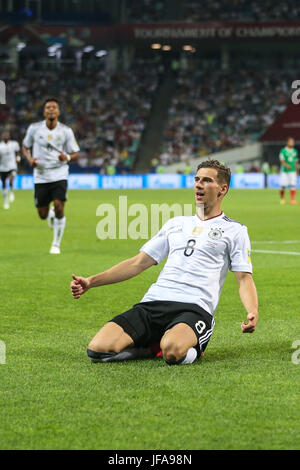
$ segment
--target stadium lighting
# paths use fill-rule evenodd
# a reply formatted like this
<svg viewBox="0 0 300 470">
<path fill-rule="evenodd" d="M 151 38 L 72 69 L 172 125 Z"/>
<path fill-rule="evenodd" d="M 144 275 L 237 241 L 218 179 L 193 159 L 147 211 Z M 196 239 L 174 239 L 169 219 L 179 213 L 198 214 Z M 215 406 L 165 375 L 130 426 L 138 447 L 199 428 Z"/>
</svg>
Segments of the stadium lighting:
<svg viewBox="0 0 300 470">
<path fill-rule="evenodd" d="M 107 51 L 105 50 L 100 50 L 96 52 L 95 55 L 97 57 L 102 57 L 106 55 L 107 55 Z"/>
<path fill-rule="evenodd" d="M 85 47 L 84 46 L 83 52 L 88 53 L 94 50 L 95 48 L 94 46 L 90 45 Z"/>
<path fill-rule="evenodd" d="M 166 51 L 170 51 L 171 50 L 171 46 L 169 45 L 164 45 L 162 48 L 162 50 Z"/>
<path fill-rule="evenodd" d="M 191 45 L 184 45 L 183 48 L 184 51 L 192 51 L 192 49 L 193 49 Z"/>
<path fill-rule="evenodd" d="M 60 43 L 56 43 L 47 48 L 48 54 L 48 56 L 53 57 L 61 57 L 61 51 L 62 45 Z"/>
<path fill-rule="evenodd" d="M 56 44 L 52 44 L 54 45 L 48 47 L 47 50 L 49 55 L 53 54 L 55 55 L 58 49 L 59 49 L 63 46 L 60 44 L 54 43 Z"/>
<path fill-rule="evenodd" d="M 161 44 L 157 43 L 155 43 L 151 45 L 151 48 L 155 50 L 157 50 L 161 48 Z"/>
<path fill-rule="evenodd" d="M 26 47 L 26 44 L 23 42 L 21 42 L 17 44 L 16 48 L 18 52 L 19 52 Z"/>
</svg>

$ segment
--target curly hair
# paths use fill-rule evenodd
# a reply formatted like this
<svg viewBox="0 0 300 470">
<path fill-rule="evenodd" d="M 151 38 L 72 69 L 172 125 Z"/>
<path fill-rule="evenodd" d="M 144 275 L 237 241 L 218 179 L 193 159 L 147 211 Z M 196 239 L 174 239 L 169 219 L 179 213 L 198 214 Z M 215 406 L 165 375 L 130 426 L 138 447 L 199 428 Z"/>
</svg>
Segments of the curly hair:
<svg viewBox="0 0 300 470">
<path fill-rule="evenodd" d="M 60 104 L 58 100 L 59 99 L 53 98 L 49 98 L 45 100 L 42 106 L 44 110 L 45 105 L 49 102 L 56 102 L 58 105 L 59 107 Z"/>
<path fill-rule="evenodd" d="M 225 165 L 224 165 L 217 160 L 208 160 L 199 164 L 197 168 L 197 172 L 200 168 L 212 168 L 217 170 L 217 178 L 219 183 L 224 183 L 228 185 L 228 189 L 230 184 L 231 174 L 230 168 Z"/>
</svg>

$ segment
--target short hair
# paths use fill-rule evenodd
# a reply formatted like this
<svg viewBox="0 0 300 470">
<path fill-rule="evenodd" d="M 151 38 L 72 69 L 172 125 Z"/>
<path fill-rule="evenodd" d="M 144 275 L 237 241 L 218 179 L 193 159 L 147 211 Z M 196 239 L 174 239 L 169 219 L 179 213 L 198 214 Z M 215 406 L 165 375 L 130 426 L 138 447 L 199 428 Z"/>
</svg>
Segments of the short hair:
<svg viewBox="0 0 300 470">
<path fill-rule="evenodd" d="M 217 176 L 218 182 L 227 184 L 229 189 L 231 176 L 231 172 L 230 168 L 216 160 L 208 160 L 199 164 L 197 168 L 197 173 L 200 168 L 212 168 L 216 170 L 217 170 Z"/>
<path fill-rule="evenodd" d="M 55 98 L 49 98 L 45 100 L 43 104 L 43 110 L 45 106 L 48 102 L 55 102 L 59 105 L 60 105 L 59 101 Z"/>
</svg>

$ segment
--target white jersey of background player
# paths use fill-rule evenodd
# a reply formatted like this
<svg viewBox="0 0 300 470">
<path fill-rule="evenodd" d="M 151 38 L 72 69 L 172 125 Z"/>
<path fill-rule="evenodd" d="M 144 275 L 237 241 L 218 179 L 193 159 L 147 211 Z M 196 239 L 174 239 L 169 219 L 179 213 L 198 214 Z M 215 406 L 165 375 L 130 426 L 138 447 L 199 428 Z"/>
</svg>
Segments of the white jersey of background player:
<svg viewBox="0 0 300 470">
<path fill-rule="evenodd" d="M 10 140 L 10 135 L 8 131 L 4 131 L 2 135 L 2 140 L 0 143 L 0 172 L 2 184 L 2 192 L 4 199 L 4 209 L 9 209 L 9 203 L 14 201 L 13 184 L 14 178 L 17 172 L 17 164 L 20 160 L 20 147 L 18 142 L 14 140 Z M 9 189 L 5 187 L 8 179 L 9 183 Z"/>
<path fill-rule="evenodd" d="M 75 139 L 74 133 L 71 128 L 59 122 L 54 129 L 49 130 L 45 120 L 38 122 L 30 125 L 26 133 L 23 143 L 26 147 L 32 148 L 32 156 L 37 159 L 37 165 L 33 171 L 35 183 L 48 183 L 63 180 L 67 180 L 69 171 L 68 161 L 62 161 L 58 159 L 60 152 L 53 147 L 55 147 L 60 150 L 65 154 L 75 153 L 79 151 L 79 147 Z"/>
<path fill-rule="evenodd" d="M 68 162 L 77 160 L 78 156 L 79 147 L 75 139 L 72 129 L 58 121 L 60 113 L 59 104 L 56 99 L 48 99 L 44 104 L 44 114 L 45 120 L 30 125 L 23 141 L 23 152 L 30 165 L 34 168 L 34 185 L 35 189 L 34 196 L 36 208 L 41 219 L 45 219 L 48 217 L 50 226 L 54 231 L 53 241 L 50 250 L 51 254 L 60 254 L 60 245 L 66 222 L 64 214 L 64 207 L 66 199 L 68 172 L 69 174 Z M 48 209 L 52 200 L 54 204 L 54 209 Z"/>
</svg>

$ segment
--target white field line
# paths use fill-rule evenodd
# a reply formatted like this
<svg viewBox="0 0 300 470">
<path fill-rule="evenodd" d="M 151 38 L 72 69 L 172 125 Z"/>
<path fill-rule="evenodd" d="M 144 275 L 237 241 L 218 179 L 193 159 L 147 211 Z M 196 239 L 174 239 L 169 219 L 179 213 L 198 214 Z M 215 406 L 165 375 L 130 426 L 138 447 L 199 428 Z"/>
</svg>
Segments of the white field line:
<svg viewBox="0 0 300 470">
<path fill-rule="evenodd" d="M 267 241 L 252 241 L 251 243 L 269 244 L 295 244 L 300 243 L 300 240 L 286 240 L 278 241 L 274 240 L 271 240 Z"/>
<path fill-rule="evenodd" d="M 252 250 L 252 252 L 257 253 L 277 254 L 288 255 L 300 255 L 300 252 L 283 251 L 267 250 Z"/>
<path fill-rule="evenodd" d="M 278 245 L 285 244 L 296 244 L 300 243 L 300 240 L 283 240 L 279 241 L 273 240 L 269 240 L 267 241 L 252 241 L 252 244 L 264 244 L 262 245 L 269 244 L 274 244 Z M 251 251 L 255 253 L 276 254 L 287 255 L 291 255 L 295 256 L 300 255 L 300 252 L 284 251 L 266 250 L 254 249 Z"/>
</svg>

